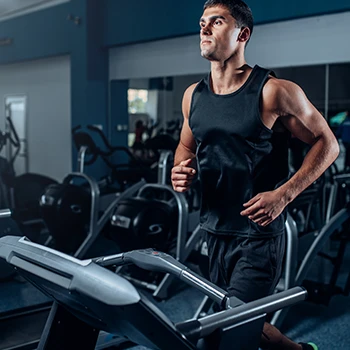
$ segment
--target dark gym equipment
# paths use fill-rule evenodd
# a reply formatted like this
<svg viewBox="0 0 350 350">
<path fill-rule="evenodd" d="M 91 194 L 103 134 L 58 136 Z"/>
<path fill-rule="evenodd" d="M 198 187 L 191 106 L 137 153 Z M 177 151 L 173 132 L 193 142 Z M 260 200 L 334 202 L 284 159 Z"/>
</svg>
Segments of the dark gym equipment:
<svg viewBox="0 0 350 350">
<path fill-rule="evenodd" d="M 146 183 L 142 176 L 150 170 L 145 171 L 145 167 L 140 167 L 132 177 L 128 178 L 128 171 L 133 172 L 137 162 L 129 150 L 124 147 L 112 147 L 101 130 L 95 126 L 87 126 L 89 133 L 78 126 L 73 129 L 73 140 L 79 151 L 78 160 L 78 172 L 68 174 L 60 184 L 55 184 L 47 187 L 45 193 L 41 196 L 40 204 L 43 217 L 53 239 L 55 249 L 77 257 L 81 257 L 86 254 L 109 221 L 115 207 L 119 202 L 134 195 L 140 187 Z M 111 174 L 98 181 L 84 173 L 85 166 L 95 163 L 100 158 L 111 169 Z M 131 163 L 125 164 L 114 164 L 109 160 L 117 151 L 127 156 Z M 98 136 L 105 149 L 99 148 L 91 136 L 91 132 Z M 116 175 L 119 185 L 115 186 Z"/>
<path fill-rule="evenodd" d="M 143 142 L 138 142 L 132 146 L 134 152 L 141 151 L 141 158 L 143 162 L 150 165 L 158 162 L 160 158 L 162 151 L 170 151 L 173 155 L 176 149 L 179 142 L 179 137 L 181 130 L 182 126 L 179 119 L 176 120 L 168 121 L 165 128 L 161 127 L 159 120 L 155 124 L 147 126 L 146 131 L 148 138 Z"/>
<path fill-rule="evenodd" d="M 170 186 L 166 184 L 169 172 L 169 165 L 172 160 L 171 152 L 162 152 L 160 159 L 158 173 L 159 181 L 165 183 L 151 184 L 141 181 L 129 187 L 121 193 L 113 193 L 100 195 L 98 183 L 90 177 L 82 173 L 74 173 L 66 177 L 62 184 L 48 187 L 41 199 L 42 210 L 44 219 L 54 239 L 54 247 L 58 250 L 81 258 L 89 249 L 103 229 L 104 237 L 114 240 L 120 251 L 125 251 L 133 249 L 153 247 L 170 253 L 181 262 L 185 262 L 202 236 L 198 226 L 199 220 L 199 209 L 192 204 L 191 209 L 185 195 L 175 192 Z M 163 299 L 167 297 L 172 276 L 157 277 L 157 281 L 151 280 L 143 273 L 143 277 L 147 277 L 148 287 L 152 289 L 155 297 Z M 75 179 L 83 179 L 87 186 L 72 184 Z M 138 274 L 138 279 L 133 281 L 143 284 L 144 280 Z M 157 193 L 156 197 L 151 193 Z"/>
<path fill-rule="evenodd" d="M 158 174 L 159 184 L 145 184 L 139 189 L 134 197 L 128 197 L 116 205 L 111 220 L 111 226 L 108 230 L 108 237 L 116 242 L 122 251 L 151 247 L 165 252 L 173 256 L 181 263 L 185 263 L 201 242 L 203 234 L 199 226 L 199 207 L 193 204 L 194 198 L 189 198 L 189 194 L 178 193 L 167 183 L 169 166 L 172 162 L 172 153 L 168 151 L 162 151 L 160 156 Z M 123 276 L 139 286 L 145 287 L 153 291 L 153 297 L 160 299 L 165 299 L 169 297 L 173 277 L 168 274 L 164 276 L 154 275 L 144 271 L 138 271 L 132 267 Z"/>
<path fill-rule="evenodd" d="M 76 252 L 84 240 L 89 223 L 91 212 L 90 213 L 91 203 L 91 197 L 89 189 L 84 186 L 79 186 L 74 184 L 63 182 L 63 183 L 50 186 L 47 188 L 40 201 L 43 215 L 46 225 L 51 235 L 54 239 L 54 248 L 65 253 L 70 254 Z M 74 227 L 74 232 L 69 228 Z"/>
<path fill-rule="evenodd" d="M 318 252 L 318 256 L 322 257 L 323 266 L 328 261 L 332 267 L 331 275 L 328 281 L 313 281 L 307 280 L 303 282 L 310 292 L 310 299 L 317 303 L 328 305 L 332 297 L 337 294 L 348 296 L 350 292 L 350 270 L 344 286 L 337 285 L 340 270 L 342 266 L 347 245 L 350 239 L 350 218 L 346 219 L 346 215 L 350 210 L 350 174 L 341 174 L 337 173 L 332 176 L 331 180 L 332 180 L 326 219 L 327 223 L 334 219 L 332 216 L 336 211 L 338 216 L 338 214 L 342 213 L 343 223 L 336 228 L 329 238 L 328 245 L 328 251 L 322 251 Z"/>
<path fill-rule="evenodd" d="M 141 181 L 130 186 L 121 193 L 118 192 L 101 195 L 98 183 L 91 177 L 82 173 L 71 173 L 66 176 L 60 186 L 52 186 L 47 188 L 46 192 L 41 198 L 40 203 L 44 219 L 54 241 L 54 247 L 63 252 L 79 257 L 83 257 L 88 251 L 111 218 L 115 206 L 123 199 L 133 196 L 145 182 Z M 77 185 L 72 183 L 77 180 L 83 181 L 84 185 Z"/>
<path fill-rule="evenodd" d="M 337 279 L 343 259 L 346 245 L 349 240 L 350 214 L 350 208 L 349 193 L 345 196 L 345 190 L 350 182 L 350 174 L 332 175 L 332 181 L 329 185 L 328 194 L 325 200 L 327 201 L 326 210 L 326 218 L 321 229 L 299 235 L 296 224 L 290 215 L 286 224 L 287 239 L 284 274 L 277 287 L 278 292 L 292 287 L 296 285 L 304 285 L 308 290 L 311 301 L 328 305 L 330 299 L 333 295 L 337 294 L 349 295 L 350 289 L 350 271 L 344 288 L 336 286 Z M 333 270 L 329 281 L 321 282 L 311 281 L 306 279 L 313 262 L 318 255 L 324 258 L 319 265 L 320 270 L 324 268 L 322 261 L 327 260 L 333 264 Z M 279 327 L 282 323 L 287 311 L 288 310 L 280 310 L 274 316 L 271 323 Z M 323 251 L 329 244 L 337 240 L 338 248 L 336 255 L 332 256 Z"/>
<path fill-rule="evenodd" d="M 117 242 L 122 251 L 152 247 L 159 250 L 165 251 L 169 251 L 176 238 L 177 218 L 178 214 L 174 207 L 162 200 L 150 199 L 137 196 L 120 201 L 113 213 L 112 218 L 112 226 L 108 232 L 108 236 Z"/>
<path fill-rule="evenodd" d="M 5 145 L 15 151 L 10 155 L 10 159 L 0 158 L 0 209 L 11 209 L 13 217 L 19 225 L 21 230 L 25 230 L 28 235 L 31 231 L 31 239 L 38 242 L 42 242 L 40 236 L 41 233 L 45 233 L 46 229 L 41 216 L 39 201 L 41 196 L 48 185 L 56 184 L 57 181 L 49 177 L 40 174 L 32 173 L 27 173 L 17 176 L 14 171 L 14 163 L 21 149 L 21 143 L 10 116 L 5 118 L 8 131 L 0 133 L 0 152 Z"/>
<path fill-rule="evenodd" d="M 100 159 L 107 165 L 111 172 L 111 174 L 103 179 L 102 180 L 107 187 L 117 183 L 120 191 L 122 191 L 130 185 L 138 182 L 143 179 L 147 182 L 156 182 L 156 171 L 136 158 L 130 151 L 128 148 L 120 146 L 111 146 L 103 132 L 97 127 L 93 125 L 88 125 L 85 131 L 80 125 L 72 129 L 73 141 L 79 153 L 78 158 L 78 171 L 84 174 L 84 169 L 85 165 L 90 165 Z M 97 135 L 99 143 L 102 143 L 103 149 L 98 147 L 91 134 Z M 119 159 L 116 163 L 110 159 L 115 159 L 117 154 Z"/>
<path fill-rule="evenodd" d="M 166 254 L 152 250 L 135 251 L 91 260 L 79 260 L 31 242 L 24 238 L 8 236 L 0 239 L 0 256 L 13 266 L 29 281 L 55 301 L 37 349 L 57 349 L 74 350 L 78 348 L 86 350 L 94 350 L 100 329 L 115 334 L 136 344 L 140 344 L 153 349 L 179 350 L 184 349 L 228 349 L 234 344 L 236 350 L 249 349 L 253 350 L 258 348 L 266 314 L 296 303 L 305 300 L 307 294 L 305 290 L 299 287 L 246 304 L 236 298 L 229 298 L 226 293 L 201 277 L 195 274 L 173 258 Z M 176 324 L 172 323 L 162 312 L 126 280 L 102 266 L 115 266 L 132 263 L 143 268 L 169 273 L 202 292 L 227 310 L 197 319 L 193 319 Z"/>
<path fill-rule="evenodd" d="M 117 204 L 111 218 L 111 226 L 109 230 L 108 236 L 117 242 L 122 251 L 152 247 L 159 250 L 169 252 L 173 245 L 176 246 L 176 238 L 184 239 L 180 231 L 187 231 L 188 210 L 187 204 L 182 195 L 177 195 L 167 183 L 170 176 L 170 163 L 172 163 L 172 153 L 168 151 L 162 151 L 160 157 L 158 168 L 158 184 L 144 184 L 139 190 L 135 196 L 127 198 Z"/>
</svg>

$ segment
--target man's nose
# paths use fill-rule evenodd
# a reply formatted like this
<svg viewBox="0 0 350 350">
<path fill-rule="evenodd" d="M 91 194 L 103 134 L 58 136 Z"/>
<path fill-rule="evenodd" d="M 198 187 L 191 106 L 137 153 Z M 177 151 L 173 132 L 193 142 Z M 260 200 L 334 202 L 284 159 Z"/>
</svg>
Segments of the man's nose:
<svg viewBox="0 0 350 350">
<path fill-rule="evenodd" d="M 210 29 L 209 24 L 206 25 L 201 27 L 201 34 L 204 35 L 210 35 L 211 33 Z"/>
</svg>

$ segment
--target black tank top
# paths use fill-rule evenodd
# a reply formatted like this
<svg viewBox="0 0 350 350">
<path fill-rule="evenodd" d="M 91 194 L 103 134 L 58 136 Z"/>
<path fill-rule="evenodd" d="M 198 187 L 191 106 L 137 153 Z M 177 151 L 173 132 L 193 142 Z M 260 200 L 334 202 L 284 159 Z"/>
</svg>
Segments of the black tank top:
<svg viewBox="0 0 350 350">
<path fill-rule="evenodd" d="M 285 211 L 269 225 L 265 227 L 261 227 L 239 213 L 244 209 L 243 204 L 257 194 L 274 189 L 288 178 L 288 148 L 289 132 L 276 133 L 265 126 L 260 118 L 260 100 L 263 87 L 272 72 L 262 68 L 255 66 L 243 86 L 233 93 L 225 95 L 217 95 L 212 92 L 210 86 L 210 74 L 204 79 L 200 81 L 193 92 L 189 120 L 190 127 L 197 143 L 197 152 L 198 171 L 202 192 L 202 200 L 200 220 L 202 229 L 218 234 L 246 236 L 274 236 L 284 232 Z"/>
</svg>

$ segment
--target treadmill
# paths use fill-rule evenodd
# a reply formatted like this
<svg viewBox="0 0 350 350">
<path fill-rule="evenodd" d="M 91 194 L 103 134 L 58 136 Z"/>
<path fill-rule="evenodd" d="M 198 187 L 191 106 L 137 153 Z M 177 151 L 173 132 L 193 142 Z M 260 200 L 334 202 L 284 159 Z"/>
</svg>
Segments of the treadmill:
<svg viewBox="0 0 350 350">
<path fill-rule="evenodd" d="M 258 349 L 264 322 L 267 314 L 302 301 L 306 299 L 307 293 L 304 288 L 296 287 L 246 304 L 236 297 L 229 297 L 227 293 L 195 273 L 167 254 L 151 249 L 139 250 L 92 259 L 81 260 L 30 241 L 25 237 L 7 236 L 0 239 L 0 256 L 16 269 L 22 276 L 54 301 L 37 349 L 64 350 L 82 349 L 87 350 L 96 350 L 99 335 L 106 332 L 132 344 L 139 344 L 151 349 L 181 350 L 188 349 L 203 349 L 220 350 L 233 348 L 240 350 L 254 350 Z M 147 298 L 128 281 L 114 272 L 117 267 L 126 264 L 133 264 L 148 270 L 169 273 L 200 291 L 220 306 L 222 310 L 205 316 L 174 323 Z"/>
</svg>

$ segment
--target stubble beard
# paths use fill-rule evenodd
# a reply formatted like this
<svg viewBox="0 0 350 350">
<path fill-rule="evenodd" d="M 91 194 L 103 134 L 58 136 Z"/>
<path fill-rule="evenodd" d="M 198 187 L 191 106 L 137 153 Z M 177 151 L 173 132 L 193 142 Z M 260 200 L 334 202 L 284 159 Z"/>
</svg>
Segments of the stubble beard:
<svg viewBox="0 0 350 350">
<path fill-rule="evenodd" d="M 208 56 L 208 50 L 201 50 L 201 56 L 204 58 L 208 58 L 209 54 Z"/>
<path fill-rule="evenodd" d="M 206 59 L 210 59 L 213 58 L 213 52 L 214 54 L 213 50 L 207 49 L 201 49 L 201 56 Z"/>
</svg>

